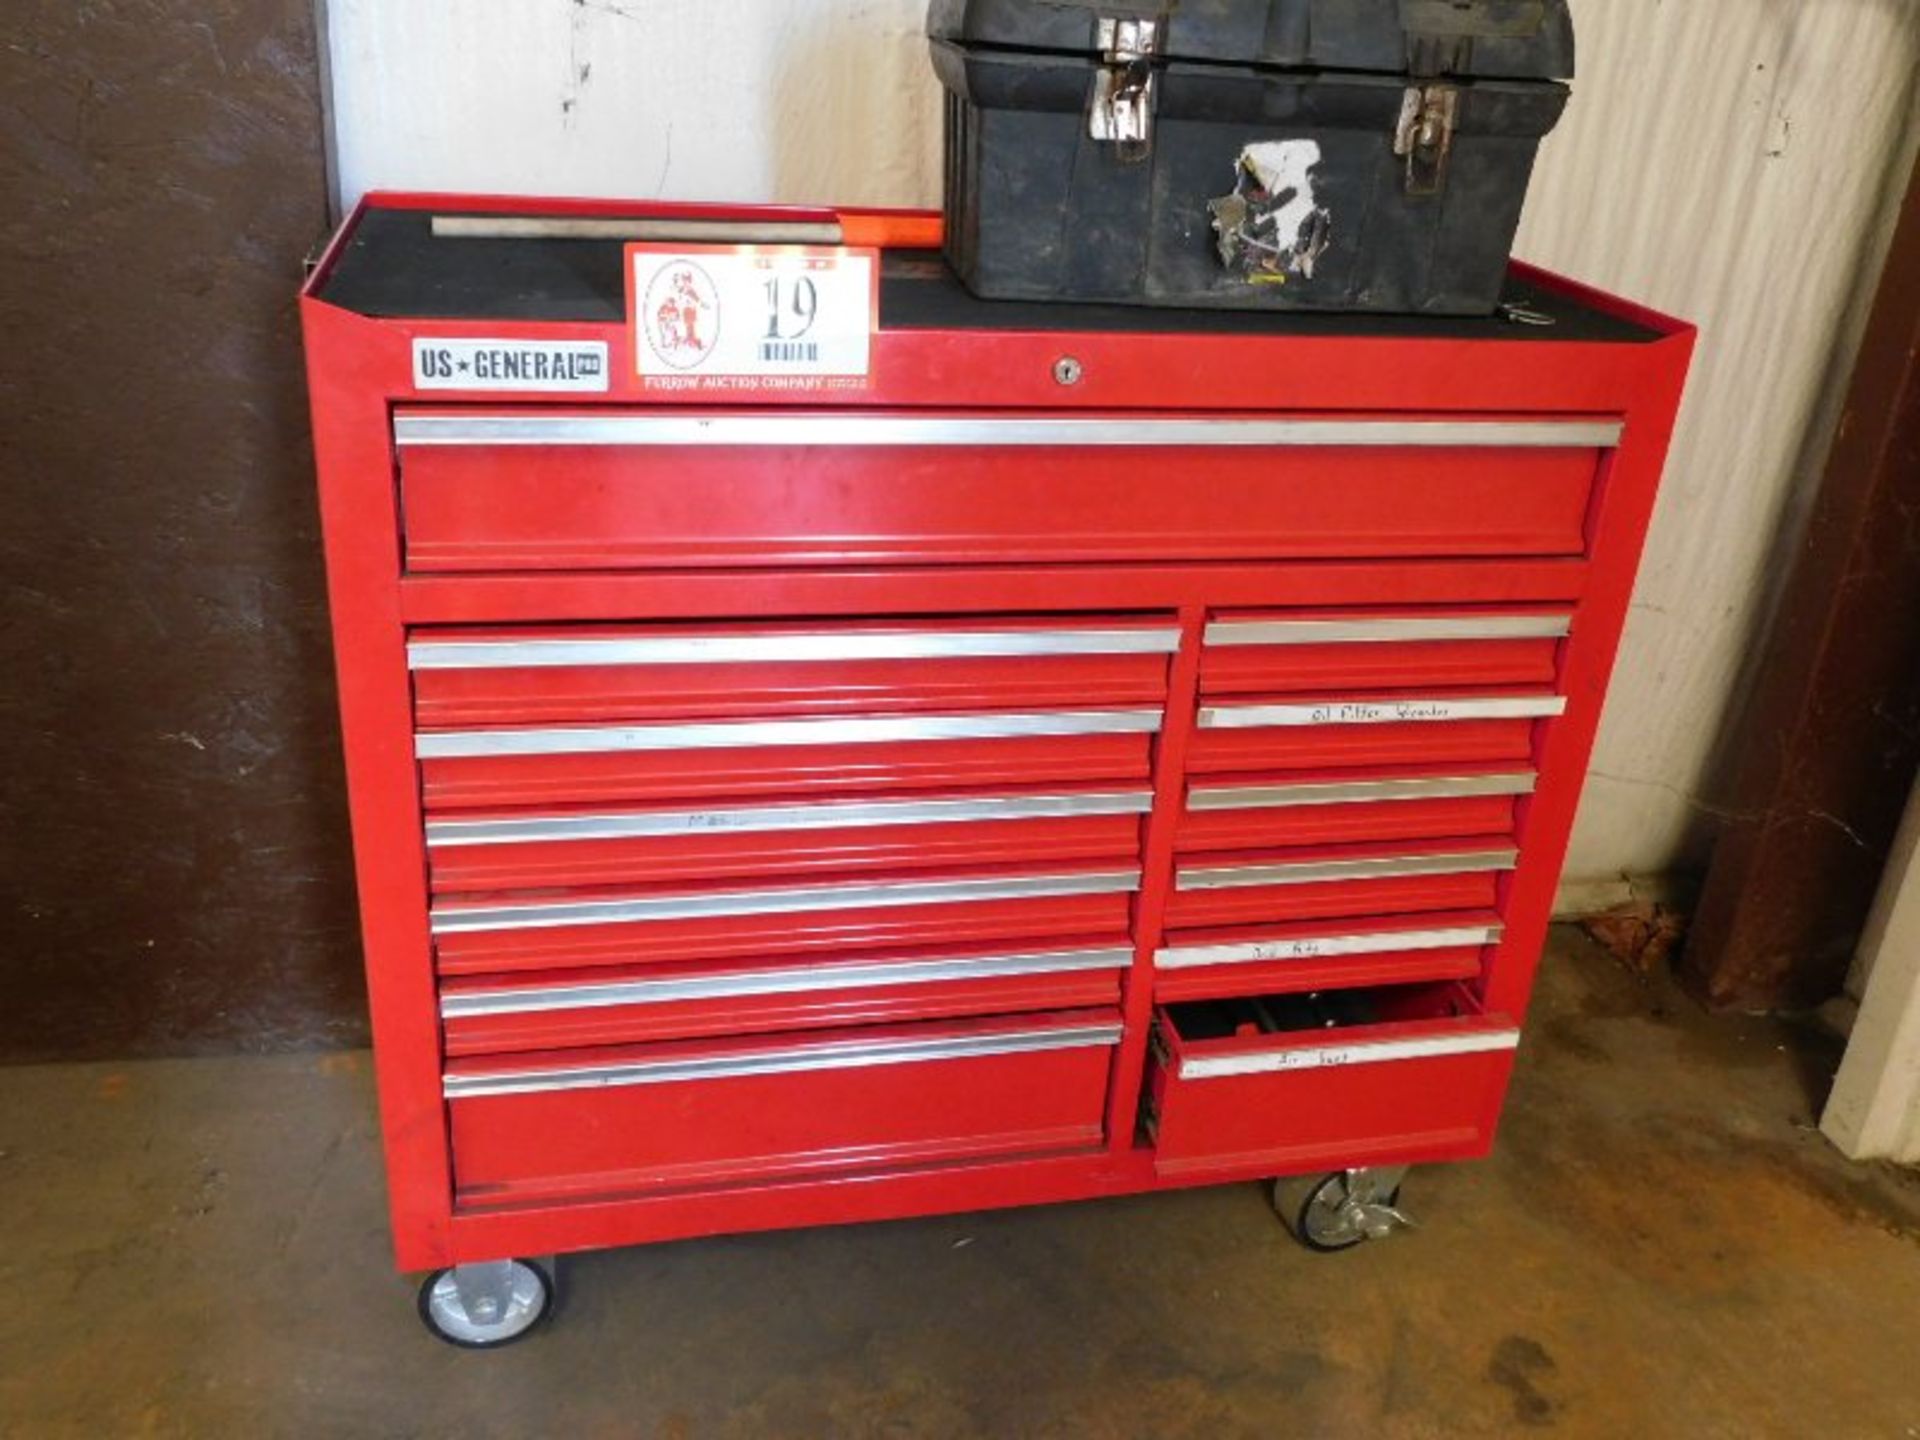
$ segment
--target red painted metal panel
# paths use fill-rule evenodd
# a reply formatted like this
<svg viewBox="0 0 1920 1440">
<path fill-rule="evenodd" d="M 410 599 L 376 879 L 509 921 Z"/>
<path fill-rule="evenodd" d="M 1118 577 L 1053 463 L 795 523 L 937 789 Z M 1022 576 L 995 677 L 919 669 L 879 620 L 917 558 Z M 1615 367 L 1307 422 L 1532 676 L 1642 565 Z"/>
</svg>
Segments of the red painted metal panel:
<svg viewBox="0 0 1920 1440">
<path fill-rule="evenodd" d="M 1204 729 L 1195 734 L 1188 769 L 1203 774 L 1305 769 L 1517 762 L 1521 769 L 1532 760 L 1534 721 L 1525 719 L 1474 719 L 1432 723 L 1396 723 L 1286 728 Z"/>
<path fill-rule="evenodd" d="M 740 1182 L 758 1177 L 893 1167 L 961 1157 L 1071 1149 L 1099 1144 L 1111 1043 L 848 1068 L 797 1069 L 779 1073 L 454 1099 L 451 1105 L 455 1170 L 461 1202 L 503 1201 Z M 705 1042 L 522 1058 L 508 1066 L 456 1061 L 449 1074 L 468 1079 L 501 1070 L 551 1073 L 584 1064 L 739 1061 L 794 1046 L 785 1039 L 723 1043 Z M 937 1041 L 956 1035 L 1030 1034 L 1114 1021 L 1113 1012 L 1093 1011 L 1027 1020 L 835 1033 L 806 1040 L 808 1047 Z"/>
<path fill-rule="evenodd" d="M 1554 639 L 1510 639 L 1477 641 L 1208 646 L 1203 656 L 1201 678 L 1203 696 L 1301 692 L 1335 693 L 1345 690 L 1403 689 L 1410 686 L 1551 686 L 1555 678 L 1558 646 Z M 1287 619 L 1301 618 L 1299 612 L 1276 612 Z M 1261 619 L 1236 613 L 1232 618 Z"/>
<path fill-rule="evenodd" d="M 1298 1171 L 1301 1158 L 1338 1143 L 1360 1152 L 1383 1149 L 1411 1159 L 1485 1151 L 1490 1142 L 1512 1063 L 1510 1047 L 1385 1059 L 1368 1059 L 1367 1050 L 1407 1043 L 1411 1048 L 1494 1042 L 1515 1030 L 1509 1018 L 1472 1012 L 1426 1019 L 1409 1018 L 1333 1031 L 1243 1035 L 1196 1041 L 1180 1034 L 1180 1011 L 1161 1008 L 1155 1015 L 1162 1048 L 1149 1080 L 1157 1169 L 1163 1173 L 1230 1164 L 1255 1164 L 1281 1175 Z M 1351 1047 L 1326 1061 L 1293 1068 L 1231 1073 L 1233 1063 L 1308 1061 L 1311 1052 L 1331 1046 Z M 1219 1065 L 1229 1073 L 1198 1075 L 1201 1065 Z"/>
<path fill-rule="evenodd" d="M 751 876 L 817 878 L 873 872 L 1021 864 L 1052 866 L 1109 858 L 1140 863 L 1141 817 L 1130 813 L 1001 820 L 822 826 L 788 830 L 743 831 L 720 828 L 734 806 L 695 811 L 648 809 L 486 812 L 475 820 L 588 819 L 684 821 L 684 829 L 630 838 L 462 844 L 430 831 L 431 882 L 435 893 L 652 883 Z M 1046 794 L 1071 799 L 1076 793 L 1103 796 L 1111 792 L 1057 789 Z M 909 804 L 930 798 L 917 791 Z M 957 798 L 944 790 L 938 800 Z M 767 801 L 778 808 L 783 796 Z"/>
<path fill-rule="evenodd" d="M 427 808 L 547 806 L 617 801 L 746 797 L 777 793 L 849 796 L 972 786 L 1145 780 L 1149 774 L 1150 737 L 1141 733 L 926 741 L 877 745 L 772 745 L 750 749 L 429 759 L 420 765 L 420 779 Z"/>
<path fill-rule="evenodd" d="M 546 722 L 853 713 L 1157 705 L 1166 697 L 1166 653 L 1081 654 L 1064 651 L 1023 655 L 789 660 L 517 666 L 503 660 L 491 668 L 421 668 L 414 673 L 417 718 L 423 728 Z M 1056 633 L 1064 646 L 1094 634 L 1150 636 L 1167 628 L 1133 617 L 1075 617 L 1070 621 L 926 621 L 908 627 L 872 623 L 618 627 L 613 626 L 420 629 L 409 636 L 416 646 L 584 644 L 762 641 L 772 646 L 817 639 L 876 640 L 904 634 L 927 644 L 996 637 L 1046 643 L 1036 632 Z"/>
<path fill-rule="evenodd" d="M 785 911 L 631 923 L 560 925 L 542 928 L 440 934 L 435 945 L 440 972 L 453 975 L 752 956 L 849 953 L 902 945 L 1035 940 L 1109 933 L 1127 927 L 1131 895 L 1117 892 L 1031 898 L 864 906 L 793 913 Z M 659 892 L 576 892 L 563 898 L 625 898 Z"/>
<path fill-rule="evenodd" d="M 1159 1003 L 1347 989 L 1478 977 L 1501 929 L 1497 912 L 1486 910 L 1368 917 L 1355 923 L 1321 921 L 1172 931 L 1155 953 L 1154 990 Z"/>
<path fill-rule="evenodd" d="M 443 1001 L 455 1004 L 501 993 L 606 986 L 630 982 L 731 982 L 746 991 L 754 979 L 778 981 L 792 988 L 691 999 L 662 999 L 575 1008 L 448 1016 L 444 1023 L 449 1057 L 894 1023 L 952 1017 L 1117 1007 L 1121 998 L 1121 966 L 922 981 L 887 980 L 887 974 L 943 964 L 963 966 L 970 960 L 986 973 L 1007 953 L 1005 947 L 956 951 L 948 947 L 865 957 L 850 965 L 839 957 L 771 969 L 766 957 L 724 965 L 679 965 L 541 974 L 533 987 L 526 976 L 492 976 L 450 981 L 442 987 Z M 1067 956 L 1132 949 L 1124 936 L 1112 935 L 1054 951 Z M 862 981 L 848 979 L 851 971 L 868 972 Z"/>
<path fill-rule="evenodd" d="M 1218 890 L 1176 891 L 1166 911 L 1169 927 L 1186 928 L 1277 923 L 1304 920 L 1403 914 L 1440 909 L 1485 909 L 1497 904 L 1498 873 L 1490 869 L 1459 874 L 1386 879 L 1350 880 Z"/>
<path fill-rule="evenodd" d="M 791 447 L 742 453 L 725 447 L 495 446 L 414 448 L 403 456 L 407 564 L 413 571 L 1132 560 L 1579 554 L 1594 468 L 1591 450 L 1384 450 L 1351 447 L 1299 450 L 1100 449 Z"/>
<path fill-rule="evenodd" d="M 1514 796 L 1479 796 L 1460 798 L 1403 800 L 1220 810 L 1187 811 L 1182 820 L 1176 846 L 1182 853 L 1449 837 L 1511 836 L 1516 821 Z"/>
<path fill-rule="evenodd" d="M 1394 561 L 1325 561 L 1195 566 L 1158 563 L 1075 567 L 1069 575 L 1051 566 L 848 567 L 829 570 L 607 572 L 528 572 L 505 575 L 412 575 L 401 579 L 402 609 L 410 625 L 600 620 L 608 616 L 698 617 L 773 615 L 934 615 L 972 608 L 988 613 L 1029 611 L 1060 603 L 1066 581 L 1075 604 L 1095 608 L 1247 605 L 1335 605 L 1578 601 L 1590 571 L 1584 558 L 1508 557 L 1496 561 L 1419 558 Z"/>
</svg>

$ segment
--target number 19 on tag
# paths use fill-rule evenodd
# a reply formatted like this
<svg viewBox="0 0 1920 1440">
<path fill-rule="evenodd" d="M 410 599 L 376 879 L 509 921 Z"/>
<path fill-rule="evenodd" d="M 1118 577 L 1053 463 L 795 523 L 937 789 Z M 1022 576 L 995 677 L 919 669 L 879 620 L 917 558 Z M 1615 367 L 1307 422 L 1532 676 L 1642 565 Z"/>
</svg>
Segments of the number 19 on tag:
<svg viewBox="0 0 1920 1440">
<path fill-rule="evenodd" d="M 708 378 L 736 389 L 754 380 L 775 384 L 785 377 L 864 381 L 868 374 L 877 298 L 877 251 L 804 247 L 673 246 L 636 244 L 629 247 L 629 300 L 637 374 L 653 383 L 698 386 Z"/>
</svg>

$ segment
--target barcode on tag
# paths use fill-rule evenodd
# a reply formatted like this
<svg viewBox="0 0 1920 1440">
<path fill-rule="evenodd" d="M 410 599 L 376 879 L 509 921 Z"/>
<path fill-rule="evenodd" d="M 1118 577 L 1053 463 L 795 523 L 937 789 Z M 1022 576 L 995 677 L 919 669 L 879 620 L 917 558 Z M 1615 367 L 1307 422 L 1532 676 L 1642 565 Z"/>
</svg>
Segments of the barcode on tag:
<svg viewBox="0 0 1920 1440">
<path fill-rule="evenodd" d="M 820 348 L 817 342 L 765 341 L 760 345 L 760 358 L 767 363 L 818 363 Z"/>
</svg>

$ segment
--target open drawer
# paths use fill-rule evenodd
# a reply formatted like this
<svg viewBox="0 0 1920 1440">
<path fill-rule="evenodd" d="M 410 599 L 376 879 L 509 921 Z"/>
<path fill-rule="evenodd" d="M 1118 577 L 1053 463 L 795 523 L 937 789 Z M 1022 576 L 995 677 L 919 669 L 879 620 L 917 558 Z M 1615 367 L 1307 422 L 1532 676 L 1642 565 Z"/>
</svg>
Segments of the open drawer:
<svg viewBox="0 0 1920 1440">
<path fill-rule="evenodd" d="M 446 1076 L 456 1189 L 468 1205 L 711 1184 L 1095 1146 L 1102 1138 L 1108 1071 L 1121 1028 L 1116 1011 L 1094 1010 L 989 1020 L 646 1046 L 452 1062 Z"/>
<path fill-rule="evenodd" d="M 1339 992 L 1324 996 L 1283 995 L 1163 1005 L 1156 1010 L 1147 1115 L 1160 1173 L 1213 1170 L 1279 1175 L 1315 1169 L 1466 1158 L 1489 1146 L 1520 1032 L 1511 1018 L 1482 1012 L 1467 987 L 1450 983 Z"/>
<path fill-rule="evenodd" d="M 1600 451 L 1618 441 L 1618 420 L 1237 415 L 1145 416 L 880 412 L 449 410 L 407 407 L 395 415 L 407 566 L 415 571 L 653 567 L 1205 560 L 1331 557 L 1573 555 L 1584 551 L 1586 514 Z"/>
</svg>

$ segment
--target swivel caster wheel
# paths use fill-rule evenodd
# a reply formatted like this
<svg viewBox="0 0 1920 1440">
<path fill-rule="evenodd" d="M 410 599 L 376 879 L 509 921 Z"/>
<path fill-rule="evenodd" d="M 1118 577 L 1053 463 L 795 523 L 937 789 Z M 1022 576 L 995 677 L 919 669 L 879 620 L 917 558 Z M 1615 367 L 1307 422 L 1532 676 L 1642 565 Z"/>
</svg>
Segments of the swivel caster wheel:
<svg viewBox="0 0 1920 1440">
<path fill-rule="evenodd" d="M 494 1349 L 525 1337 L 552 1313 L 555 1286 L 547 1268 L 529 1260 L 504 1260 L 460 1265 L 432 1272 L 423 1282 L 418 1297 L 419 1314 L 427 1329 L 439 1339 L 463 1349 Z"/>
<path fill-rule="evenodd" d="M 1338 1171 L 1329 1174 L 1282 1178 L 1274 1181 L 1273 1204 L 1281 1220 L 1303 1246 L 1318 1253 L 1348 1250 L 1367 1241 L 1383 1238 L 1397 1228 L 1413 1224 L 1397 1207 L 1401 1188 L 1408 1166 Z"/>
</svg>

